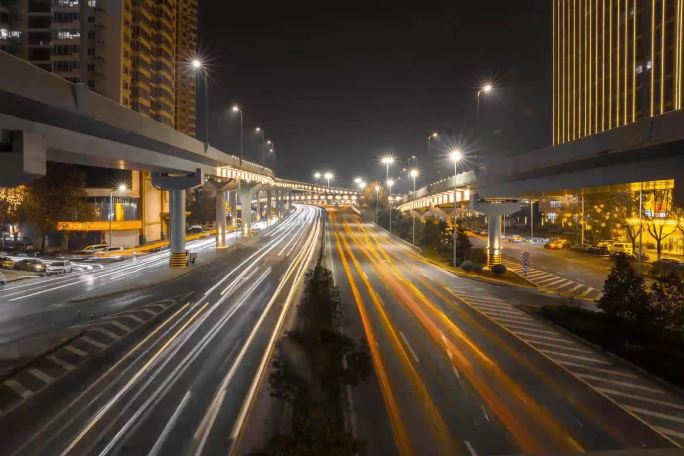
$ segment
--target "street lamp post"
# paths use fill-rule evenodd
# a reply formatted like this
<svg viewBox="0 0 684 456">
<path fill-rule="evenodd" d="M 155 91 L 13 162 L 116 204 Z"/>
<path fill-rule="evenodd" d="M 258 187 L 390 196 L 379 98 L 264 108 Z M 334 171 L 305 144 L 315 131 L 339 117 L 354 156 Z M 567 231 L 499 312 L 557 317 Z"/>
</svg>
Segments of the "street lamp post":
<svg viewBox="0 0 684 456">
<path fill-rule="evenodd" d="M 243 155 L 243 128 L 244 124 L 243 119 L 243 112 L 241 108 L 237 105 L 233 105 L 232 110 L 234 112 L 239 113 L 240 117 L 240 165 L 242 165 Z"/>
<path fill-rule="evenodd" d="M 439 134 L 436 132 L 434 132 L 428 136 L 427 139 L 427 149 L 428 157 L 430 157 L 431 149 L 431 141 L 439 137 Z"/>
<path fill-rule="evenodd" d="M 326 179 L 327 183 L 327 187 L 330 188 L 330 181 L 333 177 L 333 174 L 330 172 L 326 172 L 323 177 Z"/>
<path fill-rule="evenodd" d="M 386 180 L 389 180 L 389 169 L 390 165 L 394 162 L 394 158 L 390 156 L 386 156 L 381 159 L 381 162 L 386 165 Z"/>
<path fill-rule="evenodd" d="M 456 188 L 457 184 L 456 179 L 458 169 L 458 165 L 463 159 L 463 154 L 459 149 L 453 149 L 450 154 L 450 158 L 454 164 L 454 211 L 455 213 L 456 205 Z M 453 222 L 453 254 L 452 265 L 456 268 L 457 254 L 457 235 L 456 214 L 454 213 Z"/>
<path fill-rule="evenodd" d="M 390 234 L 392 231 L 392 197 L 391 199 L 392 191 L 392 187 L 394 184 L 394 180 L 388 178 L 387 183 L 386 181 L 389 191 L 388 199 L 389 215 L 389 228 Z"/>
<path fill-rule="evenodd" d="M 375 185 L 374 189 L 375 189 L 376 195 L 376 199 L 375 218 L 375 222 L 377 226 L 378 220 L 378 211 L 379 193 L 380 187 L 379 185 Z"/>
<path fill-rule="evenodd" d="M 263 129 L 257 126 L 255 130 L 256 133 L 260 135 L 261 143 L 261 155 L 260 153 L 261 162 L 262 166 L 265 166 L 265 149 L 264 144 L 265 146 L 264 139 L 264 133 Z"/>
<path fill-rule="evenodd" d="M 113 211 L 113 194 L 116 190 L 122 192 L 126 190 L 126 185 L 122 184 L 115 188 L 110 191 L 110 202 L 109 225 L 109 241 L 108 243 L 111 248 L 112 245 L 112 223 L 114 214 Z"/>
<path fill-rule="evenodd" d="M 270 145 L 269 151 L 272 155 L 273 153 L 273 165 L 272 170 L 275 174 L 276 166 L 276 152 L 274 144 L 270 141 L 269 141 L 266 143 Z"/>
<path fill-rule="evenodd" d="M 201 60 L 197 59 L 193 59 L 191 62 L 191 65 L 194 70 L 203 73 L 204 96 L 205 119 L 204 118 L 205 126 L 205 153 L 207 153 L 209 145 L 209 99 L 208 90 L 209 92 L 208 83 L 208 74 Z"/>
<path fill-rule="evenodd" d="M 482 93 L 486 93 L 490 92 L 493 88 L 491 84 L 487 84 L 478 90 L 476 97 L 476 124 L 475 128 L 477 132 L 479 123 L 480 109 L 480 96 Z"/>
<path fill-rule="evenodd" d="M 413 194 L 415 194 L 416 188 L 416 179 L 419 173 L 417 169 L 416 170 L 415 168 L 410 170 L 410 176 L 412 177 L 413 183 Z M 412 242 L 415 246 L 415 218 L 412 214 L 411 216 L 412 220 Z"/>
</svg>

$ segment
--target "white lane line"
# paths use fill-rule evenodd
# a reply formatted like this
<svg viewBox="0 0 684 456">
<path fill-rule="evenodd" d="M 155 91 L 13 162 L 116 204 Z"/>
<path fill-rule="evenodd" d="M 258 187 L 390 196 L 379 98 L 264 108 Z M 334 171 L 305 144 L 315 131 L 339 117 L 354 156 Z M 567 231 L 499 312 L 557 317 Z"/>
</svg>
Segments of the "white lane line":
<svg viewBox="0 0 684 456">
<path fill-rule="evenodd" d="M 577 373 L 576 375 L 582 378 L 596 381 L 609 383 L 629 388 L 637 389 L 657 394 L 664 394 L 664 390 L 657 389 L 636 384 L 627 382 L 623 382 L 602 377 L 587 374 Z"/>
<path fill-rule="evenodd" d="M 656 412 L 636 407 L 625 405 L 624 407 L 629 410 L 636 413 L 675 422 L 684 424 L 684 418 L 678 416 Z"/>
<path fill-rule="evenodd" d="M 91 330 L 89 331 L 96 331 L 114 340 L 118 340 L 120 337 L 119 335 L 113 332 L 103 328 L 99 327 L 93 327 L 89 329 Z"/>
<path fill-rule="evenodd" d="M 468 440 L 465 440 L 464 442 L 471 456 L 477 456 L 477 454 L 476 452 Z"/>
<path fill-rule="evenodd" d="M 542 349 L 541 352 L 548 355 L 554 355 L 561 356 L 584 361 L 594 362 L 600 364 L 607 365 L 611 365 L 611 363 L 601 360 L 596 358 L 569 354 L 550 350 Z"/>
<path fill-rule="evenodd" d="M 419 360 L 419 359 L 414 350 L 402 331 L 399 331 L 401 337 L 404 342 L 409 350 L 414 359 L 418 364 Z"/>
<path fill-rule="evenodd" d="M 148 454 L 148 456 L 156 456 L 160 451 L 165 441 L 176 422 L 182 411 L 186 405 L 191 395 L 190 389 L 188 390 L 161 433 L 156 441 L 154 445 Z"/>
<path fill-rule="evenodd" d="M 79 356 L 86 356 L 89 354 L 88 353 L 77 348 L 72 345 L 68 345 L 64 347 L 67 351 L 68 351 Z"/>
<path fill-rule="evenodd" d="M 108 322 L 109 323 L 126 332 L 130 332 L 131 330 L 131 328 L 116 320 L 113 320 Z"/>
<path fill-rule="evenodd" d="M 587 290 L 581 294 L 581 296 L 585 296 L 592 292 L 597 291 L 599 291 L 596 289 L 591 287 L 587 287 Z"/>
<path fill-rule="evenodd" d="M 79 339 L 94 346 L 102 349 L 107 348 L 107 345 L 106 345 L 87 336 L 83 336 Z"/>
<path fill-rule="evenodd" d="M 564 286 L 574 283 L 564 278 L 557 278 L 557 279 L 550 282 L 548 282 L 544 283 L 544 286 L 550 287 L 554 287 L 562 283 L 566 284 Z"/>
<path fill-rule="evenodd" d="M 31 397 L 33 394 L 32 392 L 14 379 L 8 379 L 4 381 L 3 380 L 3 384 L 9 388 L 25 400 Z"/>
<path fill-rule="evenodd" d="M 460 382 L 460 375 L 458 369 L 454 366 L 452 364 L 452 369 L 455 375 Z"/>
<path fill-rule="evenodd" d="M 601 368 L 573 362 L 564 360 L 558 360 L 557 362 L 564 365 L 569 366 L 580 368 L 605 374 L 622 376 L 629 378 L 639 378 L 635 375 L 624 372 L 608 369 Z M 546 345 L 551 345 L 550 343 Z"/>
<path fill-rule="evenodd" d="M 528 332 L 551 336 L 561 336 L 557 333 L 552 331 L 542 329 L 538 329 L 535 327 L 531 327 L 528 325 L 517 323 L 511 323 L 507 325 L 516 330 L 523 331 L 528 331 Z"/>
<path fill-rule="evenodd" d="M 523 337 L 533 339 L 531 340 L 538 339 L 549 340 L 557 342 L 564 342 L 564 340 L 557 337 L 544 336 L 535 334 L 531 334 L 524 331 L 513 331 L 518 335 L 519 335 Z"/>
<path fill-rule="evenodd" d="M 47 360 L 48 359 L 57 365 L 65 369 L 66 370 L 70 370 L 74 369 L 75 366 L 65 361 L 53 354 L 47 356 Z"/>
<path fill-rule="evenodd" d="M 484 406 L 485 405 L 481 405 L 481 409 L 484 416 L 487 421 L 490 421 L 490 419 L 488 415 Z"/>
<path fill-rule="evenodd" d="M 567 291 L 571 293 L 576 291 L 584 286 L 583 284 L 578 283 L 571 289 Z"/>
<path fill-rule="evenodd" d="M 133 320 L 139 324 L 141 324 L 145 323 L 145 320 L 141 319 L 140 317 L 136 316 L 133 314 L 124 314 L 126 315 L 122 315 L 122 317 L 129 318 Z"/>
<path fill-rule="evenodd" d="M 605 393 L 605 394 L 624 397 L 638 401 L 651 403 L 680 410 L 684 410 L 684 406 L 677 404 L 665 401 L 650 398 L 634 394 L 635 393 L 628 393 L 607 388 L 597 387 L 597 391 L 598 390 Z"/>
<path fill-rule="evenodd" d="M 504 316 L 516 317 L 525 316 L 521 312 L 512 310 L 498 308 L 485 305 L 477 304 L 479 303 L 474 303 L 473 305 L 487 312 Z"/>
<path fill-rule="evenodd" d="M 534 322 L 529 317 L 500 314 L 497 315 L 497 311 L 493 311 L 485 309 L 478 309 L 490 317 L 500 322 L 505 325 L 509 322 L 516 323 L 521 323 Z M 493 318 L 490 314 L 494 314 Z"/>
<path fill-rule="evenodd" d="M 680 439 L 684 439 L 684 434 L 670 429 L 656 426 L 655 429 L 662 433 L 667 434 Z"/>
<path fill-rule="evenodd" d="M 157 312 L 152 311 L 152 310 L 144 308 L 141 308 L 137 310 L 138 312 L 141 311 L 146 313 L 150 315 L 151 316 L 156 316 L 157 314 Z"/>
<path fill-rule="evenodd" d="M 43 371 L 37 368 L 28 368 L 26 371 L 32 375 L 34 377 L 42 381 L 46 384 L 51 384 L 54 380 L 54 378 Z"/>
<path fill-rule="evenodd" d="M 566 350 L 591 356 L 592 352 L 585 350 L 563 345 L 556 344 L 544 341 L 531 341 L 535 345 L 540 345 L 547 346 L 563 350 Z M 573 363 L 569 363 L 564 361 L 563 364 L 574 365 L 580 367 L 587 367 L 582 365 Z"/>
</svg>

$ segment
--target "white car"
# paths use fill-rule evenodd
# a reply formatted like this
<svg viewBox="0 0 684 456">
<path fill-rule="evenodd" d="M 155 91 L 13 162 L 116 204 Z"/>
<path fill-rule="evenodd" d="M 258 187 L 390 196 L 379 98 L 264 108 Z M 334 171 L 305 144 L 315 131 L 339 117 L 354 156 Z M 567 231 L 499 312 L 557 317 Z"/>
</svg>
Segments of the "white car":
<svg viewBox="0 0 684 456">
<path fill-rule="evenodd" d="M 62 261 L 54 261 L 47 263 L 46 270 L 46 275 L 68 273 L 72 272 L 72 264 L 67 259 Z"/>
<path fill-rule="evenodd" d="M 97 244 L 93 245 L 90 245 L 79 251 L 76 253 L 87 254 L 94 254 L 98 252 L 107 250 L 109 246 L 106 244 Z"/>
<path fill-rule="evenodd" d="M 613 242 L 608 248 L 609 254 L 612 256 L 619 254 L 624 254 L 629 256 L 633 255 L 633 251 L 631 243 L 617 242 Z"/>
</svg>

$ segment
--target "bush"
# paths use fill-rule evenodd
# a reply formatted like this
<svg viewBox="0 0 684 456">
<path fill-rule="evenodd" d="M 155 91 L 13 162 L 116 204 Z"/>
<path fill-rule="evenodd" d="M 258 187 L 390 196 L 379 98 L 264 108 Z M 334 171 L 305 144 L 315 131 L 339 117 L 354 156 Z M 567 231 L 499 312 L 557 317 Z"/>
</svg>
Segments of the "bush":
<svg viewBox="0 0 684 456">
<path fill-rule="evenodd" d="M 607 314 L 629 320 L 638 320 L 647 321 L 647 317 L 650 300 L 644 284 L 643 278 L 639 276 L 633 268 L 630 259 L 624 255 L 620 255 L 615 258 L 615 264 L 606 280 L 604 284 L 602 297 L 597 301 L 597 306 Z"/>
<path fill-rule="evenodd" d="M 474 263 L 471 261 L 469 260 L 467 260 L 462 263 L 461 262 L 460 268 L 467 272 L 468 272 L 472 271 L 474 267 Z"/>
<path fill-rule="evenodd" d="M 483 267 L 481 264 L 475 263 L 474 262 L 472 271 L 479 274 L 483 272 Z"/>
<path fill-rule="evenodd" d="M 507 269 L 505 265 L 501 264 L 496 264 L 491 267 L 491 273 L 497 276 L 503 275 L 506 271 Z"/>
<path fill-rule="evenodd" d="M 472 248 L 469 253 L 470 253 L 469 259 L 474 263 L 481 266 L 485 264 L 486 260 L 486 255 L 484 249 L 480 248 Z"/>
</svg>

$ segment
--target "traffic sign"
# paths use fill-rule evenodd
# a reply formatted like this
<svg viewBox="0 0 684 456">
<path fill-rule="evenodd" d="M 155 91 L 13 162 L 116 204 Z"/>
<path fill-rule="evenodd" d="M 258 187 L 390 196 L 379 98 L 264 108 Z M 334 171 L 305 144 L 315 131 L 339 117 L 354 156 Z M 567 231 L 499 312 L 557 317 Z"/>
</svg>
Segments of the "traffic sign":
<svg viewBox="0 0 684 456">
<path fill-rule="evenodd" d="M 523 252 L 522 257 L 523 262 L 522 260 L 523 271 L 525 275 L 526 276 L 528 272 L 530 263 L 530 256 L 529 252 Z"/>
</svg>

